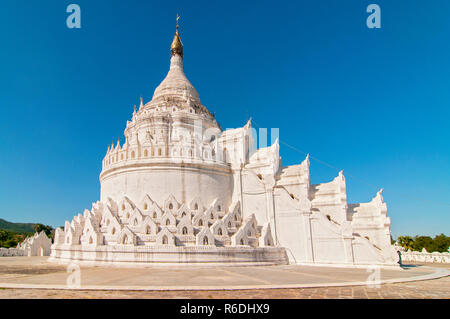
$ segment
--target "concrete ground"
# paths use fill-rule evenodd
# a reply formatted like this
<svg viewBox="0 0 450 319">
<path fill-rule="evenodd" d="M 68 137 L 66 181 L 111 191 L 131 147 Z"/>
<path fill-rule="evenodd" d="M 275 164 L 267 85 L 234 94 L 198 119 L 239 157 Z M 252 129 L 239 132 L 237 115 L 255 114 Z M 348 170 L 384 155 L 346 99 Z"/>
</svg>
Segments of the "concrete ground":
<svg viewBox="0 0 450 319">
<path fill-rule="evenodd" d="M 401 269 L 381 269 L 379 273 L 381 282 L 393 282 L 405 280 L 414 280 L 441 277 L 433 280 L 381 284 L 376 286 L 367 286 L 367 280 L 378 274 L 372 270 L 324 267 L 300 266 L 220 267 L 170 267 L 124 268 L 87 267 L 81 266 L 79 276 L 81 285 L 79 290 L 68 289 L 67 284 L 75 284 L 76 274 L 67 272 L 67 266 L 51 263 L 44 257 L 13 257 L 0 259 L 0 288 L 0 298 L 182 298 L 186 299 L 193 298 L 324 298 L 450 298 L 450 265 L 415 265 Z"/>
</svg>

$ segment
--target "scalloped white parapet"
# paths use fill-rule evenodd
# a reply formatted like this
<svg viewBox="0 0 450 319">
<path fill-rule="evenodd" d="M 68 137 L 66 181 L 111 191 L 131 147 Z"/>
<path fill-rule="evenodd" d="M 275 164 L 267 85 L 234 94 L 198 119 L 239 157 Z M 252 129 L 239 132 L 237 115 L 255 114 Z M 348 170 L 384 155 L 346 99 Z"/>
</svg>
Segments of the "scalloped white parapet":
<svg viewBox="0 0 450 319">
<path fill-rule="evenodd" d="M 203 245 L 212 246 L 251 246 L 256 247 L 275 246 L 270 231 L 265 230 L 263 239 L 258 241 L 260 235 L 256 218 L 253 214 L 243 222 L 239 202 L 234 203 L 226 210 L 220 197 L 212 201 L 206 210 L 197 200 L 191 203 L 197 208 L 195 216 L 185 203 L 180 204 L 174 196 L 170 195 L 164 202 L 162 208 L 147 195 L 138 205 L 126 196 L 116 205 L 119 211 L 114 211 L 107 205 L 99 205 L 96 211 L 99 217 L 99 222 L 94 216 L 93 212 L 86 213 L 87 218 L 81 215 L 76 216 L 71 223 L 66 222 L 65 230 L 56 229 L 55 245 L 62 247 L 79 245 L 89 247 L 135 245 L 150 245 L 199 246 Z M 236 233 L 239 238 L 236 243 Z M 110 204 L 115 202 L 110 200 Z"/>
</svg>

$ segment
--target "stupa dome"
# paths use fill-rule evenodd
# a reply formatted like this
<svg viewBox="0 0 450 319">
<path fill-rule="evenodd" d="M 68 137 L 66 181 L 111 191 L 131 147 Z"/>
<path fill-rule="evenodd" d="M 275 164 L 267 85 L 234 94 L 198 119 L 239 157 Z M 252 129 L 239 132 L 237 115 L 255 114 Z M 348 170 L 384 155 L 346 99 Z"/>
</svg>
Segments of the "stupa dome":
<svg viewBox="0 0 450 319">
<path fill-rule="evenodd" d="M 170 48 L 170 54 L 171 58 L 170 63 L 170 68 L 168 74 L 155 90 L 151 101 L 145 106 L 151 108 L 158 108 L 163 107 L 169 104 L 175 106 L 181 110 L 195 110 L 195 113 L 206 117 L 215 122 L 213 114 L 204 106 L 202 104 L 198 92 L 186 76 L 183 67 L 183 46 L 177 23 L 177 29 L 175 33 L 173 41 Z"/>
<path fill-rule="evenodd" d="M 170 49 L 171 57 L 170 69 L 166 77 L 154 92 L 153 99 L 145 105 L 142 98 L 139 108 L 135 110 L 124 132 L 124 144 L 110 145 L 102 162 L 102 171 L 100 175 L 100 200 L 92 205 L 92 209 L 76 216 L 61 229 L 56 230 L 50 258 L 60 261 L 81 261 L 107 263 L 201 264 L 206 265 L 272 265 L 289 263 L 357 265 L 396 265 L 399 256 L 390 243 L 390 221 L 381 191 L 368 203 L 347 204 L 345 177 L 341 174 L 328 183 L 311 184 L 308 156 L 302 164 L 282 167 L 278 139 L 272 146 L 256 149 L 251 121 L 241 128 L 222 130 L 213 116 L 201 103 L 198 93 L 183 72 L 183 47 L 178 29 Z"/>
</svg>

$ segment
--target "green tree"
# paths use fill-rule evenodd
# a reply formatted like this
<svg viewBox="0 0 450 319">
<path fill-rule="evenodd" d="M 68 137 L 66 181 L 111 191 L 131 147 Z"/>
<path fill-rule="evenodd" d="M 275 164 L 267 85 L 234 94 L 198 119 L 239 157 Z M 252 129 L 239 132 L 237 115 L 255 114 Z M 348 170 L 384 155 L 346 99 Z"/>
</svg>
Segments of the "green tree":
<svg viewBox="0 0 450 319">
<path fill-rule="evenodd" d="M 14 248 L 16 247 L 18 243 L 15 239 L 12 238 L 7 240 L 4 243 L 4 247 L 7 248 Z"/>
<path fill-rule="evenodd" d="M 416 236 L 414 237 L 413 250 L 418 251 L 422 251 L 423 247 L 424 248 L 428 251 L 426 252 L 432 252 L 434 249 L 433 244 L 433 240 L 431 237 L 427 236 Z"/>
<path fill-rule="evenodd" d="M 414 240 L 412 237 L 408 236 L 399 236 L 397 240 L 397 243 L 406 250 L 413 249 Z"/>
<path fill-rule="evenodd" d="M 450 237 L 445 236 L 444 234 L 439 234 L 441 235 L 436 235 L 433 240 L 433 251 L 443 252 L 447 252 L 450 246 Z"/>
<path fill-rule="evenodd" d="M 53 238 L 53 228 L 51 226 L 40 224 L 35 224 L 34 229 L 37 233 L 41 233 L 39 232 L 44 231 L 46 235 L 50 238 Z"/>
<path fill-rule="evenodd" d="M 9 232 L 4 230 L 0 230 L 0 242 L 4 242 L 5 241 L 10 237 Z"/>
</svg>

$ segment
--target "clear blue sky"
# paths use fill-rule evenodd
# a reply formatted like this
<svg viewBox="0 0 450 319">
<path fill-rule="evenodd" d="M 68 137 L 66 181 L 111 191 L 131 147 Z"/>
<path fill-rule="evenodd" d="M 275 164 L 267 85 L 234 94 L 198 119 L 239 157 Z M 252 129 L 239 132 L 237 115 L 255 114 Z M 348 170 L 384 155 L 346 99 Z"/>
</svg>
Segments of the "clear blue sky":
<svg viewBox="0 0 450 319">
<path fill-rule="evenodd" d="M 101 162 L 108 144 L 120 137 L 141 94 L 147 102 L 168 71 L 169 47 L 175 30 L 175 15 L 180 12 L 182 37 L 185 47 L 185 72 L 200 94 L 202 101 L 216 116 L 223 128 L 244 126 L 248 113 L 260 127 L 279 128 L 281 140 L 335 167 L 331 168 L 315 160 L 311 161 L 312 183 L 329 182 L 343 169 L 346 176 L 349 202 L 368 202 L 382 187 L 392 222 L 392 235 L 450 233 L 450 1 L 382 1 L 378 0 L 318 1 L 212 1 L 48 0 L 34 1 L 2 0 L 0 4 L 0 217 L 14 222 L 38 222 L 58 226 L 99 199 Z M 71 30 L 66 27 L 66 7 L 71 3 L 80 4 L 82 11 L 82 30 Z M 366 27 L 366 6 L 375 2 L 381 6 L 382 29 L 374 30 Z M 281 144 L 283 165 L 299 164 L 305 157 Z"/>
</svg>

